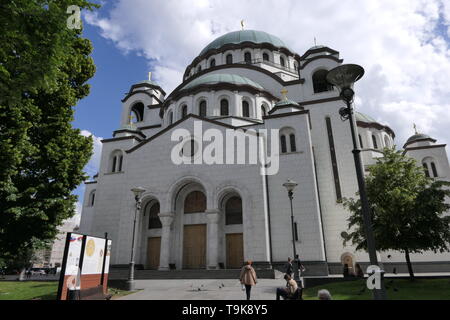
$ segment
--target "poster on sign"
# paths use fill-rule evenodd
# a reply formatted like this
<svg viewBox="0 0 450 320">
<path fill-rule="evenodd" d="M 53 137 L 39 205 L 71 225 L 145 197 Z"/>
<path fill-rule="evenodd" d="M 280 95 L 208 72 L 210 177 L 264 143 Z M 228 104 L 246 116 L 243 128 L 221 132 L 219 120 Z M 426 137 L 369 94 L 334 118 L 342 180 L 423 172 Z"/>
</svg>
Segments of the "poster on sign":
<svg viewBox="0 0 450 320">
<path fill-rule="evenodd" d="M 92 289 L 102 292 L 106 295 L 108 290 L 107 285 L 112 242 L 106 238 L 102 238 L 79 234 L 71 233 L 67 234 L 58 292 L 58 299 L 62 300 L 73 299 L 83 299 L 83 293 L 92 292 Z"/>
<path fill-rule="evenodd" d="M 85 248 L 84 253 L 82 271 L 82 275 L 97 275 L 102 274 L 103 264 L 104 263 L 105 245 L 106 239 L 97 238 L 95 237 L 87 236 Z"/>
</svg>

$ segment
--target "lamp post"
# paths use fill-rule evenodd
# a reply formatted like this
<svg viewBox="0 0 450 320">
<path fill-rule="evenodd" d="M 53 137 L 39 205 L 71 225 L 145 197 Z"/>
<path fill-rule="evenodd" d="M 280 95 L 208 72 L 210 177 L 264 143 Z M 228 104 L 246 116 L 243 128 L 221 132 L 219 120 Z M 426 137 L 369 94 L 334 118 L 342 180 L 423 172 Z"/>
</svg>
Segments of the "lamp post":
<svg viewBox="0 0 450 320">
<path fill-rule="evenodd" d="M 329 71 L 326 76 L 326 80 L 331 84 L 335 86 L 339 89 L 341 98 L 346 102 L 347 107 L 341 109 L 339 112 L 343 120 L 349 120 L 353 144 L 353 153 L 360 196 L 364 226 L 370 262 L 371 265 L 378 266 L 376 251 L 375 241 L 372 228 L 372 223 L 370 213 L 370 209 L 366 191 L 363 167 L 361 157 L 357 136 L 357 129 L 352 104 L 354 96 L 353 86 L 355 82 L 362 78 L 364 74 L 364 70 L 361 66 L 353 64 L 344 64 Z M 380 283 L 381 285 L 379 289 L 374 289 L 374 297 L 377 301 L 386 299 L 386 294 L 383 282 L 383 271 L 380 272 L 381 279 Z"/>
<path fill-rule="evenodd" d="M 298 184 L 294 181 L 293 181 L 289 179 L 282 185 L 287 189 L 288 193 L 288 196 L 290 200 L 291 217 L 292 239 L 293 253 L 294 263 L 293 267 L 294 275 L 294 280 L 298 282 L 300 280 L 298 271 L 299 269 L 297 254 L 296 250 L 295 239 L 294 221 L 293 210 L 293 206 L 292 202 L 293 198 L 293 192 L 295 188 Z"/>
<path fill-rule="evenodd" d="M 136 188 L 131 189 L 135 197 L 135 210 L 133 228 L 132 238 L 131 257 L 129 267 L 129 277 L 127 283 L 127 288 L 130 292 L 135 290 L 134 270 L 135 264 L 134 259 L 135 253 L 134 255 L 135 237 L 135 231 L 136 225 L 137 215 L 141 207 L 141 196 L 144 191 L 146 190 L 140 187 L 136 187 Z"/>
</svg>

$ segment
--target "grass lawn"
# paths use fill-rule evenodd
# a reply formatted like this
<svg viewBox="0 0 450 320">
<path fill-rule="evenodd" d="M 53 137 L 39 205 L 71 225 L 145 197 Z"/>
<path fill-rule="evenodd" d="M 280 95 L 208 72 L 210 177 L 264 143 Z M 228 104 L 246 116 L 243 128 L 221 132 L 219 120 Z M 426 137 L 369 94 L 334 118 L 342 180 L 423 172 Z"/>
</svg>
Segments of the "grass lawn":
<svg viewBox="0 0 450 320">
<path fill-rule="evenodd" d="M 450 300 L 450 278 L 434 279 L 417 279 L 413 282 L 407 279 L 393 279 L 386 278 L 385 285 L 387 289 L 387 295 L 389 300 Z M 317 292 L 321 289 L 327 289 L 331 294 L 334 300 L 372 300 L 372 292 L 367 289 L 365 280 L 356 280 L 354 281 L 349 281 L 337 282 L 309 288 L 305 289 L 303 296 L 305 300 L 317 300 Z M 363 288 L 366 288 L 362 293 Z"/>
<path fill-rule="evenodd" d="M 26 281 L 22 282 L 16 281 L 0 281 L 0 300 L 29 300 L 33 299 L 48 300 L 56 300 L 56 298 L 58 287 L 58 282 L 56 281 L 47 282 L 41 281 Z M 131 292 L 120 290 L 113 288 L 109 288 L 109 293 L 113 295 L 112 300 L 129 294 L 133 292 Z"/>
<path fill-rule="evenodd" d="M 14 281 L 0 281 L 0 300 L 29 300 L 34 299 L 51 300 L 55 300 L 56 298 L 58 287 L 58 282 L 54 281 L 50 282 L 38 281 L 26 281 L 22 282 Z"/>
</svg>

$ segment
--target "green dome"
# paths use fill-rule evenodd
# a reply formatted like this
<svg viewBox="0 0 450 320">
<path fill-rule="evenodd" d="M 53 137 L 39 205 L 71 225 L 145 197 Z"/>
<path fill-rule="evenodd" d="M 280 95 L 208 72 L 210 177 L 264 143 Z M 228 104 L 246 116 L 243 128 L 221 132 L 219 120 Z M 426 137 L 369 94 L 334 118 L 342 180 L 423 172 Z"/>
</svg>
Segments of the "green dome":
<svg viewBox="0 0 450 320">
<path fill-rule="evenodd" d="M 359 112 L 355 112 L 356 117 L 356 121 L 359 121 L 369 123 L 377 123 L 377 121 L 371 117 L 362 113 Z"/>
<path fill-rule="evenodd" d="M 242 30 L 228 33 L 216 39 L 203 49 L 200 55 L 202 55 L 211 49 L 218 49 L 227 44 L 237 44 L 245 42 L 251 42 L 256 44 L 267 43 L 271 44 L 276 47 L 283 47 L 289 49 L 282 40 L 277 37 L 262 31 L 250 30 Z"/>
<path fill-rule="evenodd" d="M 199 86 L 205 84 L 229 83 L 236 85 L 249 85 L 258 89 L 263 90 L 263 87 L 257 83 L 245 77 L 233 74 L 207 74 L 195 79 L 184 86 L 181 90 L 185 90 Z"/>
<path fill-rule="evenodd" d="M 282 100 L 275 104 L 275 107 L 285 106 L 289 105 L 300 106 L 297 102 L 287 99 L 283 100 Z"/>
<path fill-rule="evenodd" d="M 428 135 L 419 133 L 412 136 L 407 140 L 406 144 L 409 144 L 419 140 L 429 139 L 434 140 Z"/>
</svg>

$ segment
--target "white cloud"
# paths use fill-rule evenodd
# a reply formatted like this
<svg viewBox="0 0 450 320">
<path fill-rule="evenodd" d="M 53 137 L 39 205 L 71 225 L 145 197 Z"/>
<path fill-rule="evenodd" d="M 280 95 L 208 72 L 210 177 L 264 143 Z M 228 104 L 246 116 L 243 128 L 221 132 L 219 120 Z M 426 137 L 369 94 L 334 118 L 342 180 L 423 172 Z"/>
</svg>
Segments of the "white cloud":
<svg viewBox="0 0 450 320">
<path fill-rule="evenodd" d="M 92 178 L 99 170 L 100 163 L 101 157 L 102 144 L 101 141 L 103 138 L 99 137 L 97 137 L 90 132 L 86 130 L 82 130 L 81 133 L 82 135 L 87 137 L 92 136 L 93 140 L 93 155 L 84 169 L 87 174 Z"/>
<path fill-rule="evenodd" d="M 413 134 L 412 123 L 416 123 L 420 131 L 427 133 L 445 143 L 450 143 L 450 116 L 450 92 L 448 82 L 450 71 L 450 54 L 449 41 L 437 28 L 447 29 L 450 37 L 450 3 L 443 0 L 412 0 L 348 1 L 326 0 L 311 2 L 292 0 L 271 1 L 267 0 L 205 0 L 199 1 L 177 0 L 154 1 L 138 0 L 118 0 L 111 11 L 84 15 L 88 23 L 99 27 L 102 35 L 111 40 L 124 52 L 134 51 L 144 56 L 155 72 L 155 77 L 168 93 L 181 82 L 184 69 L 210 41 L 227 32 L 240 29 L 240 20 L 245 19 L 247 29 L 263 30 L 278 36 L 286 42 L 289 47 L 300 54 L 312 46 L 314 37 L 321 43 L 338 50 L 345 62 L 362 64 L 366 70 L 366 75 L 356 87 L 360 110 L 389 125 L 397 133 L 397 144 L 401 146 L 408 137 Z"/>
</svg>

